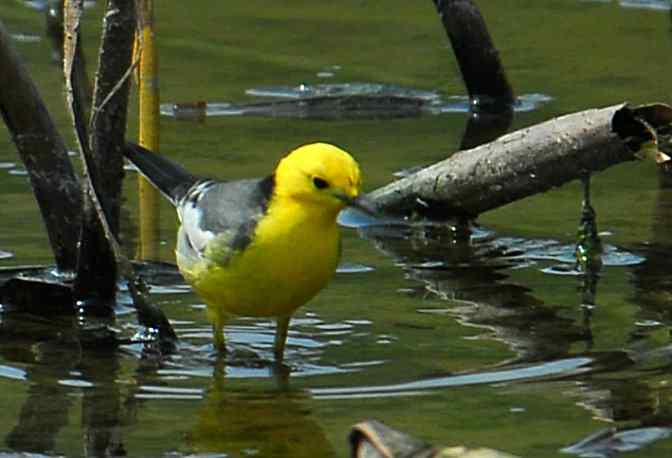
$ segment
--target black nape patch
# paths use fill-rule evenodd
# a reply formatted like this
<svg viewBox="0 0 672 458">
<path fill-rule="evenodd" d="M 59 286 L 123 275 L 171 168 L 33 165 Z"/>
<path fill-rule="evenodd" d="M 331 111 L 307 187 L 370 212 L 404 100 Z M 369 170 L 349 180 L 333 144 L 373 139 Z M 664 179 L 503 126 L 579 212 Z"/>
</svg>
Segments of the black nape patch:
<svg viewBox="0 0 672 458">
<path fill-rule="evenodd" d="M 262 201 L 262 207 L 265 213 L 267 209 L 275 188 L 275 174 L 272 174 L 262 179 L 259 183 L 259 189 L 263 198 Z"/>
</svg>

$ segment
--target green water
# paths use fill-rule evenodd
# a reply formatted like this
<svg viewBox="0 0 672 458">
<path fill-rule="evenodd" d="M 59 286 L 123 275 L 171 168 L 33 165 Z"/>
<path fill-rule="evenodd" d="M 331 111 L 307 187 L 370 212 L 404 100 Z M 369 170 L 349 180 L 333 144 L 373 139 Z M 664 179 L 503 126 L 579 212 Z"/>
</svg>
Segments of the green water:
<svg viewBox="0 0 672 458">
<path fill-rule="evenodd" d="M 668 457 L 672 449 L 672 414 L 670 325 L 672 246 L 669 242 L 672 193 L 659 184 L 655 165 L 645 162 L 619 165 L 593 178 L 592 197 L 604 243 L 640 262 L 630 266 L 606 265 L 590 298 L 581 277 L 541 272 L 561 261 L 540 259 L 540 254 L 568 255 L 580 217 L 581 189 L 577 182 L 483 215 L 478 221 L 486 232 L 465 248 L 427 234 L 397 239 L 345 229 L 344 261 L 374 269 L 338 274 L 332 284 L 298 313 L 290 332 L 287 363 L 293 371 L 286 385 L 272 376 L 268 361 L 274 328 L 263 320 L 240 319 L 226 329 L 233 346 L 258 355 L 224 363 L 213 358 L 208 325 L 200 299 L 187 291 L 155 289 L 154 299 L 173 321 L 182 343 L 176 354 L 163 361 L 141 356 L 139 346 L 112 353 L 83 352 L 74 339 L 52 323 L 6 314 L 0 317 L 0 451 L 84 456 L 125 453 L 131 456 L 210 454 L 225 456 L 347 456 L 346 436 L 353 424 L 372 417 L 435 444 L 485 446 L 528 457 L 570 457 L 561 450 L 609 427 L 622 434 L 596 456 L 611 456 L 620 437 L 629 457 Z M 245 102 L 245 89 L 263 86 L 353 82 L 378 82 L 439 91 L 445 96 L 464 95 L 464 87 L 432 2 L 345 0 L 334 2 L 289 1 L 195 2 L 157 1 L 162 101 Z M 514 115 L 513 130 L 565 113 L 619 103 L 671 102 L 672 45 L 669 11 L 623 7 L 617 2 L 566 0 L 484 0 L 479 3 L 517 94 L 543 93 L 554 98 L 534 111 Z M 283 153 L 296 145 L 319 139 L 334 142 L 353 152 L 363 167 L 367 191 L 391 181 L 394 171 L 444 158 L 460 145 L 467 113 L 402 119 L 329 121 L 258 117 L 213 117 L 200 124 L 162 118 L 162 150 L 196 173 L 226 178 L 266 175 Z M 0 249 L 14 253 L 2 266 L 51 263 L 49 247 L 26 177 L 0 170 Z M 58 68 L 50 63 L 51 45 L 44 39 L 36 43 L 16 42 L 61 131 L 73 145 Z M 43 36 L 43 15 L 15 0 L 5 0 L 0 7 L 0 18 L 10 32 Z M 84 30 L 90 73 L 94 69 L 101 8 L 87 10 Z M 129 254 L 134 251 L 136 200 L 133 174 L 127 185 L 125 240 Z M 162 208 L 162 260 L 171 262 L 176 218 L 166 203 Z M 19 160 L 4 125 L 0 129 L 0 162 Z M 135 317 L 124 314 L 117 326 L 132 333 Z M 132 111 L 128 138 L 137 137 L 137 116 Z M 327 69 L 336 73 L 331 79 L 316 76 Z"/>
</svg>

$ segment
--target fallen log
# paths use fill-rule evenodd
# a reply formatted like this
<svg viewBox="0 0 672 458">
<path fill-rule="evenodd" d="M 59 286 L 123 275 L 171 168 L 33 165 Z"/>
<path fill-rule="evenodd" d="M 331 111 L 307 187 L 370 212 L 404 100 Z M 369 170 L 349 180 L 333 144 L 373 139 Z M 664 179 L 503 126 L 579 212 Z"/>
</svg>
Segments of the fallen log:
<svg viewBox="0 0 672 458">
<path fill-rule="evenodd" d="M 540 193 L 586 175 L 635 158 L 646 143 L 656 141 L 656 129 L 668 127 L 660 111 L 671 112 L 672 108 L 656 104 L 658 115 L 652 116 L 651 106 L 636 108 L 621 104 L 601 109 L 592 109 L 560 117 L 508 134 L 494 141 L 472 149 L 457 152 L 447 159 L 425 168 L 411 175 L 373 191 L 369 195 L 379 210 L 385 213 L 404 217 L 417 216 L 436 219 L 473 218 L 482 213 L 534 194 Z"/>
</svg>

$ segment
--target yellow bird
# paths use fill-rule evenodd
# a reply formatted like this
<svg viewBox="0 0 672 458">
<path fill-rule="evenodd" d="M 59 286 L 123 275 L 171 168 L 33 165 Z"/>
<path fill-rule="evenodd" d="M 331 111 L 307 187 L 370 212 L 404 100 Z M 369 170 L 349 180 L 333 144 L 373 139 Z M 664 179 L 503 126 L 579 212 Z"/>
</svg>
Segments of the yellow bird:
<svg viewBox="0 0 672 458">
<path fill-rule="evenodd" d="M 274 351 L 277 360 L 282 360 L 291 315 L 321 290 L 334 275 L 340 256 L 340 236 L 336 221 L 338 213 L 346 206 L 355 206 L 371 214 L 374 207 L 360 196 L 361 178 L 358 163 L 344 150 L 328 143 L 312 143 L 297 148 L 281 159 L 271 176 L 261 178 L 222 182 L 196 177 L 175 163 L 138 145 L 130 144 L 125 153 L 127 158 L 176 208 L 181 225 L 177 234 L 176 260 L 181 273 L 208 306 L 208 316 L 213 325 L 215 344 L 219 351 L 225 351 L 223 328 L 225 322 L 233 316 L 275 317 L 277 324 Z"/>
</svg>

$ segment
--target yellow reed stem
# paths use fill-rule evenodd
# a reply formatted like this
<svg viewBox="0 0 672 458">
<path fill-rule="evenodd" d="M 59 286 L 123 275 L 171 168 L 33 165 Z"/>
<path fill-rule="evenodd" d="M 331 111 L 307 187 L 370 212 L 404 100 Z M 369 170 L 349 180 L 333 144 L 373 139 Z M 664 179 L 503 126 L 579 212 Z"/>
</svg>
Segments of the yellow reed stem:
<svg viewBox="0 0 672 458">
<path fill-rule="evenodd" d="M 135 53 L 140 52 L 139 78 L 139 144 L 155 152 L 159 152 L 159 87 L 157 55 L 155 45 L 153 0 L 141 0 L 141 37 L 136 38 Z M 138 258 L 142 260 L 158 258 L 159 238 L 159 194 L 156 190 L 144 177 L 139 176 L 139 235 Z"/>
</svg>

